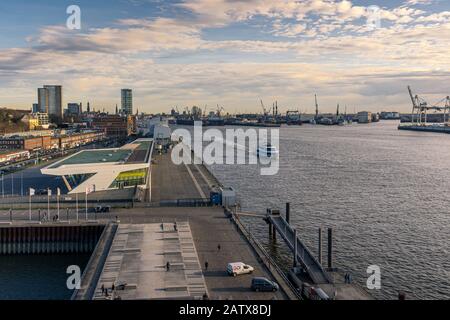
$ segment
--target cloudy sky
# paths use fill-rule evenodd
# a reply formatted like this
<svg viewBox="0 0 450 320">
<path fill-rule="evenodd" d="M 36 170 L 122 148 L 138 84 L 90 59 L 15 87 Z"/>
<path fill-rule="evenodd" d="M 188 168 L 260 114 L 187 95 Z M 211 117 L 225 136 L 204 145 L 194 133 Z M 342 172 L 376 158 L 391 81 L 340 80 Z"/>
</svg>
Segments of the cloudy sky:
<svg viewBox="0 0 450 320">
<path fill-rule="evenodd" d="M 134 90 L 134 104 L 140 111 L 151 112 L 170 111 L 171 107 L 206 106 L 211 110 L 219 103 L 229 112 L 260 111 L 260 98 L 268 105 L 277 100 L 281 110 L 298 109 L 304 112 L 312 112 L 316 92 L 323 111 L 334 111 L 337 103 L 348 107 L 348 111 L 368 110 L 375 111 L 388 110 L 409 111 L 411 107 L 406 88 L 408 84 L 433 103 L 450 94 L 450 1 L 446 0 L 296 0 L 81 0 L 17 0 L 0 2 L 0 106 L 27 109 L 36 101 L 36 88 L 45 84 L 63 84 L 64 102 L 90 102 L 98 109 L 114 110 L 116 103 L 120 105 L 120 88 L 128 87 Z M 66 8 L 73 3 L 81 8 L 81 30 L 68 30 Z M 372 29 L 374 18 L 380 16 L 380 27 Z M 369 6 L 379 6 L 378 12 Z"/>
</svg>

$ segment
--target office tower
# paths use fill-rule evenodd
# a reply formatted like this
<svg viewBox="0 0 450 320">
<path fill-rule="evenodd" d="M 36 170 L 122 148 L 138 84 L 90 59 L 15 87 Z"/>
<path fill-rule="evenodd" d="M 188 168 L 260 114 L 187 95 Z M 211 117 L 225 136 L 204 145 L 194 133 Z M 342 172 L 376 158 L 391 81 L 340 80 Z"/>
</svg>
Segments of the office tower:
<svg viewBox="0 0 450 320">
<path fill-rule="evenodd" d="M 131 115 L 133 114 L 132 97 L 132 90 L 130 89 L 122 89 L 121 92 L 121 112 L 127 115 Z"/>
<path fill-rule="evenodd" d="M 38 88 L 38 97 L 39 111 L 42 113 L 46 113 L 52 116 L 56 117 L 60 119 L 62 118 L 62 86 L 54 85 L 44 85 L 44 88 Z"/>
<path fill-rule="evenodd" d="M 54 85 L 46 85 L 43 87 L 47 90 L 48 98 L 48 114 L 52 116 L 55 116 L 59 118 L 62 118 L 62 86 Z"/>
<path fill-rule="evenodd" d="M 38 113 L 40 112 L 39 103 L 33 103 L 32 108 L 32 113 Z"/>
<path fill-rule="evenodd" d="M 38 107 L 39 111 L 38 112 L 44 113 L 48 113 L 49 104 L 48 93 L 46 89 L 44 88 L 38 88 Z"/>
<path fill-rule="evenodd" d="M 67 111 L 69 115 L 80 115 L 82 113 L 81 109 L 81 105 L 77 103 L 68 103 L 68 106 Z"/>
</svg>

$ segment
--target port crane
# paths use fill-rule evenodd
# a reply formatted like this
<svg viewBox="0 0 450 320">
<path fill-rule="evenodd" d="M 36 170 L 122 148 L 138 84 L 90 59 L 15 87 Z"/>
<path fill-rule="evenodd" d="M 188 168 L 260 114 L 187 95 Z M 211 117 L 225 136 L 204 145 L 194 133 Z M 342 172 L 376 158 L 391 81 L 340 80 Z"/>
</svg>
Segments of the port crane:
<svg viewBox="0 0 450 320">
<path fill-rule="evenodd" d="M 266 117 L 269 115 L 271 110 L 267 110 L 264 104 L 262 99 L 261 100 L 260 99 L 262 108 L 263 112 L 263 115 Z"/>
<path fill-rule="evenodd" d="M 450 109 L 450 96 L 445 97 L 435 104 L 433 105 L 429 105 L 426 100 L 418 95 L 413 95 L 412 90 L 410 86 L 408 86 L 408 91 L 413 105 L 411 117 L 411 123 L 414 123 L 415 119 L 417 125 L 422 126 L 426 125 L 427 121 L 427 111 L 433 110 L 436 112 L 444 111 L 444 125 L 448 126 L 449 117 Z M 444 106 L 440 106 L 438 105 L 444 102 Z"/>
<path fill-rule="evenodd" d="M 226 110 L 221 106 L 217 105 L 217 116 L 220 117 L 221 117 L 221 112 Z"/>
<path fill-rule="evenodd" d="M 315 121 L 317 121 L 319 116 L 319 107 L 317 98 L 317 94 L 315 94 Z"/>
</svg>

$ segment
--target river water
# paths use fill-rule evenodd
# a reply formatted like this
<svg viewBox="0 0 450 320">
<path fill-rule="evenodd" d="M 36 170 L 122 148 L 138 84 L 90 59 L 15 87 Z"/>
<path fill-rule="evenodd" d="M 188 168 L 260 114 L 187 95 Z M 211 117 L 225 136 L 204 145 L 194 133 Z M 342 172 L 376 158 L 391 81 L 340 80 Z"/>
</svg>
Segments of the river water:
<svg viewBox="0 0 450 320">
<path fill-rule="evenodd" d="M 20 255 L 0 256 L 0 300 L 69 300 L 73 292 L 67 288 L 66 282 L 69 275 L 66 273 L 68 266 L 75 265 L 79 266 L 83 271 L 90 257 L 90 254 L 64 254 L 58 255 Z"/>
<path fill-rule="evenodd" d="M 321 126 L 281 127 L 280 132 L 280 169 L 278 175 L 261 177 L 258 165 L 212 165 L 211 169 L 221 182 L 236 189 L 244 211 L 265 212 L 266 208 L 276 208 L 284 210 L 285 202 L 291 202 L 291 220 L 299 235 L 316 255 L 318 227 L 334 229 L 335 266 L 352 274 L 355 281 L 365 286 L 367 279 L 367 266 L 376 265 L 381 269 L 381 290 L 371 290 L 372 295 L 380 299 L 396 299 L 399 291 L 405 291 L 410 298 L 427 299 L 450 299 L 450 209 L 449 205 L 450 181 L 450 135 L 402 131 L 397 130 L 398 122 L 388 121 L 373 124 L 355 124 L 347 126 Z M 247 218 L 247 224 L 252 231 L 281 264 L 287 266 L 292 263 L 292 259 L 280 240 L 275 244 L 269 240 L 267 224 L 253 218 Z M 326 246 L 324 246 L 324 261 L 326 261 Z"/>
</svg>

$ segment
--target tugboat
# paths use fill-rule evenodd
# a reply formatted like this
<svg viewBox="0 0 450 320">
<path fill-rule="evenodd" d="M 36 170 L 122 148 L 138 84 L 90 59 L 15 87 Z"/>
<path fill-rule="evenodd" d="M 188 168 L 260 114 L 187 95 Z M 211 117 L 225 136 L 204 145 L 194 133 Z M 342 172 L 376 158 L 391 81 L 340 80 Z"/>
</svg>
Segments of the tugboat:
<svg viewBox="0 0 450 320">
<path fill-rule="evenodd" d="M 270 145 L 272 144 L 268 144 L 264 146 L 260 146 L 257 150 L 257 157 L 275 158 L 279 155 L 279 151 L 275 148 L 277 147 Z"/>
</svg>

